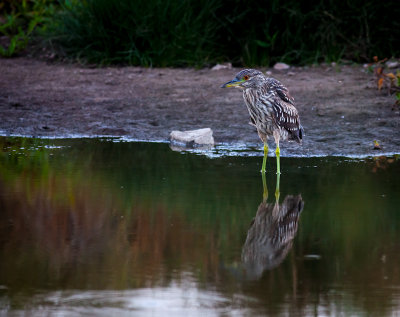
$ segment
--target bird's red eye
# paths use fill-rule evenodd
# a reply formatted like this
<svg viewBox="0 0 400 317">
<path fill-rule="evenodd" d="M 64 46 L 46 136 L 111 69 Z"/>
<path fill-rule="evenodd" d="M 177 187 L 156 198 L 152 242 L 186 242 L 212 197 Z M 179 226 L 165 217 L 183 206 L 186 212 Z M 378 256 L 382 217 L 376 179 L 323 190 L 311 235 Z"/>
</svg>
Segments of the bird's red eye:
<svg viewBox="0 0 400 317">
<path fill-rule="evenodd" d="M 243 78 L 244 80 L 248 80 L 249 78 L 249 76 L 248 75 L 244 75 Z"/>
</svg>

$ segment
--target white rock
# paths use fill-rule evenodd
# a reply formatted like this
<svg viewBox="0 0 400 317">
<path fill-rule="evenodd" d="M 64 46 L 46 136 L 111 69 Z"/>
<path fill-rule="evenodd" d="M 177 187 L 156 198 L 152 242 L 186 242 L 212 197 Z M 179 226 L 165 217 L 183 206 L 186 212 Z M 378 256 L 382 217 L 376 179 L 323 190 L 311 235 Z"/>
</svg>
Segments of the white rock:
<svg viewBox="0 0 400 317">
<path fill-rule="evenodd" d="M 395 61 L 387 61 L 386 64 L 387 67 L 390 68 L 397 68 L 399 66 L 399 62 Z"/>
<path fill-rule="evenodd" d="M 213 70 L 217 70 L 226 69 L 230 69 L 232 68 L 232 64 L 230 63 L 227 63 L 223 64 L 217 64 L 210 69 Z"/>
<path fill-rule="evenodd" d="M 172 131 L 170 135 L 170 139 L 171 143 L 177 143 L 181 145 L 189 146 L 204 145 L 214 145 L 213 131 L 209 128 L 204 128 L 202 129 L 186 131 Z"/>
<path fill-rule="evenodd" d="M 285 70 L 290 68 L 290 66 L 284 63 L 277 63 L 272 67 L 276 70 Z"/>
</svg>

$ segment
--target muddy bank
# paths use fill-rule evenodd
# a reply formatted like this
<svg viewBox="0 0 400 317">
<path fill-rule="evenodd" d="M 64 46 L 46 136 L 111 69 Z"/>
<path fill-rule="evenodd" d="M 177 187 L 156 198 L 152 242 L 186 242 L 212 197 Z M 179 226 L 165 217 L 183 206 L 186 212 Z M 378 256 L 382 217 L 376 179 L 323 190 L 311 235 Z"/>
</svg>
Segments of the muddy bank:
<svg viewBox="0 0 400 317">
<path fill-rule="evenodd" d="M 87 68 L 71 64 L 50 64 L 44 61 L 22 57 L 13 59 L 0 59 L 0 134 L 48 137 L 83 136 L 123 136 L 133 139 L 156 141 L 167 141 L 171 130 L 185 130 L 209 127 L 213 130 L 216 142 L 236 146 L 262 147 L 254 128 L 248 124 L 249 118 L 239 90 L 219 88 L 221 84 L 233 78 L 238 69 L 226 69 L 215 71 L 208 69 L 147 69 L 136 67 Z M 306 134 L 302 146 L 285 142 L 281 146 L 282 156 L 295 155 L 376 155 L 387 153 L 400 153 L 400 114 L 398 109 L 393 109 L 394 97 L 376 90 L 374 77 L 361 66 L 320 66 L 315 68 L 293 68 L 283 71 L 272 70 L 272 75 L 288 86 L 296 102 Z M 373 150 L 373 140 L 379 140 L 383 150 Z"/>
</svg>

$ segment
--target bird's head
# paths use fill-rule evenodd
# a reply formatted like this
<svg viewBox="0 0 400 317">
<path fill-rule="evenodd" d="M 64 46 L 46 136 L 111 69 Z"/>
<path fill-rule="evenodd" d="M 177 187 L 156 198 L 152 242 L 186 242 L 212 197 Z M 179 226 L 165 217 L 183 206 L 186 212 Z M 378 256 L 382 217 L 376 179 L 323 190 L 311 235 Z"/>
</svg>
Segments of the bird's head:
<svg viewBox="0 0 400 317">
<path fill-rule="evenodd" d="M 221 88 L 235 87 L 237 88 L 246 89 L 251 88 L 255 89 L 259 87 L 263 82 L 265 77 L 262 72 L 254 69 L 245 69 L 236 74 L 236 75 L 234 79 L 228 82 L 221 86 Z"/>
</svg>

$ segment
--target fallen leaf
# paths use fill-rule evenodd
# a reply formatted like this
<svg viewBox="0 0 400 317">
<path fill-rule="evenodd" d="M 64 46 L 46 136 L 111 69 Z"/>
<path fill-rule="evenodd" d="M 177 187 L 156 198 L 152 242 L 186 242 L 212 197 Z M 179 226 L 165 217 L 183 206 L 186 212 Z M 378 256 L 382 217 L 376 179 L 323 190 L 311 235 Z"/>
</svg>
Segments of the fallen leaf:
<svg viewBox="0 0 400 317">
<path fill-rule="evenodd" d="M 382 90 L 381 89 L 383 85 L 384 79 L 383 77 L 379 79 L 378 82 L 378 90 Z"/>
<path fill-rule="evenodd" d="M 396 77 L 393 73 L 389 73 L 387 74 L 386 75 L 386 76 L 393 80 L 397 78 Z"/>
<path fill-rule="evenodd" d="M 372 149 L 376 150 L 380 150 L 381 148 L 380 144 L 378 144 L 380 143 L 376 140 L 373 141 L 374 145 L 374 148 Z"/>
</svg>

